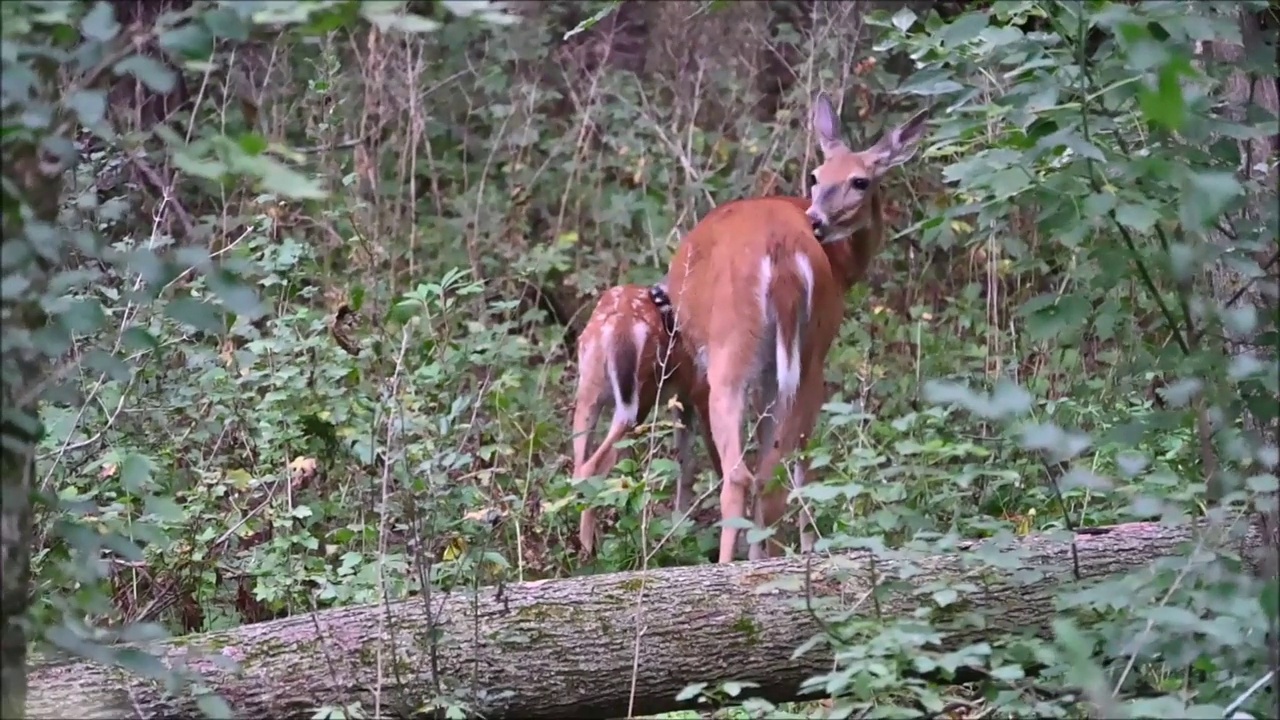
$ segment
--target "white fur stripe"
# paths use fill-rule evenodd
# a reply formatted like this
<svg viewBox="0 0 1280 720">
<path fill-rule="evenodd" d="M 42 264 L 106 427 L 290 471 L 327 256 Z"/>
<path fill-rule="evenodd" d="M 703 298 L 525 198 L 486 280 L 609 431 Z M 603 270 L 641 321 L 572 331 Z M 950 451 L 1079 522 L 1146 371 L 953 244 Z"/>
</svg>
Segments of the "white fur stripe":
<svg viewBox="0 0 1280 720">
<path fill-rule="evenodd" d="M 784 335 L 780 332 L 776 332 L 776 362 L 778 401 L 785 405 L 790 403 L 797 393 L 800 382 L 801 370 L 801 346 L 804 330 L 801 317 L 788 319 L 796 324 L 789 347 L 784 341 Z M 814 274 L 812 266 L 807 255 L 797 252 L 793 260 L 796 270 L 803 282 L 805 317 L 811 315 Z M 779 317 L 779 325 L 783 321 Z"/>
<path fill-rule="evenodd" d="M 790 348 L 785 344 L 783 332 L 775 332 L 776 343 L 777 401 L 783 405 L 789 404 L 797 392 L 800 380 L 800 359 L 799 336 L 797 331 Z"/>
<path fill-rule="evenodd" d="M 633 398 L 625 398 L 624 399 L 616 365 L 612 360 L 612 354 L 610 351 L 610 359 L 607 364 L 607 370 L 615 402 L 615 407 L 612 425 L 616 426 L 622 423 L 634 424 L 638 413 L 638 392 L 633 392 Z M 605 348 L 613 348 L 613 332 L 614 328 L 610 326 L 605 338 Z"/>
<path fill-rule="evenodd" d="M 802 252 L 797 251 L 794 256 L 797 271 L 799 272 L 804 281 L 805 301 L 806 316 L 812 316 L 812 302 L 815 283 L 813 268 L 808 256 Z"/>
<path fill-rule="evenodd" d="M 772 281 L 773 269 L 772 260 L 766 255 L 761 257 L 760 262 L 757 293 L 757 297 L 761 310 L 763 323 L 767 325 L 771 318 L 770 289 Z"/>
</svg>

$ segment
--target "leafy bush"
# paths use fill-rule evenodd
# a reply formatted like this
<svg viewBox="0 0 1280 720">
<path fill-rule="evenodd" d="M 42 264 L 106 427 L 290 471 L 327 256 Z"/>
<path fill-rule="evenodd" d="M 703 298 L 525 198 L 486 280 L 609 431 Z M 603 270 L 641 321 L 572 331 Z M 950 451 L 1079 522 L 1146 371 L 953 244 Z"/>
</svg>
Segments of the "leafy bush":
<svg viewBox="0 0 1280 720">
<path fill-rule="evenodd" d="M 616 282 L 657 280 L 680 236 L 716 203 L 755 194 L 796 192 L 811 157 L 803 121 L 815 90 L 838 88 L 859 143 L 926 103 L 936 118 L 920 160 L 888 180 L 889 215 L 900 227 L 866 285 L 850 291 L 846 324 L 827 365 L 833 392 L 809 451 L 816 479 L 798 495 L 818 513 L 822 552 L 862 548 L 908 577 L 923 558 L 957 551 L 978 577 L 1011 557 L 955 550 L 962 537 L 995 539 L 1147 519 L 1198 524 L 1197 547 L 1139 572 L 1061 593 L 1051 640 L 1009 630 L 958 648 L 947 642 L 972 624 L 992 625 L 977 581 L 921 587 L 934 609 L 898 619 L 846 609 L 828 619 L 837 666 L 811 683 L 836 699 L 831 708 L 741 701 L 743 712 L 932 716 L 968 707 L 999 715 L 1220 716 L 1232 705 L 1265 716 L 1270 699 L 1244 691 L 1267 671 L 1266 633 L 1275 631 L 1277 583 L 1238 553 L 1240 532 L 1276 505 L 1275 401 L 1275 154 L 1256 151 L 1277 129 L 1248 78 L 1275 73 L 1252 55 L 1223 63 L 1215 48 L 1241 46 L 1240 18 L 1267 6 L 1088 1 L 867 13 L 858 3 L 821 5 L 789 26 L 781 4 L 590 4 L 502 14 L 452 2 L 411 15 L 388 3 L 196 3 L 149 18 L 116 17 L 110 3 L 4 3 L 5 140 L 5 474 L 37 489 L 33 538 L 6 533 L 6 605 L 26 591 L 8 552 L 29 546 L 37 593 L 26 613 L 41 644 L 155 673 L 147 658 L 110 651 L 112 641 L 204 631 L 439 588 L 698 562 L 716 542 L 712 508 L 678 525 L 663 510 L 674 473 L 662 418 L 609 477 L 576 487 L 568 481 L 573 340 L 597 291 Z M 582 567 L 570 538 L 586 503 L 614 511 L 598 562 Z M 622 65 L 623 12 L 646 12 L 643 63 Z M 686 692 L 718 705 L 739 702 L 750 686 L 710 678 Z M 778 96 L 761 80 L 779 57 L 787 64 Z M 54 174 L 38 174 L 39 148 L 57 160 Z M 748 41 L 723 43 L 727 29 L 746 26 Z"/>
</svg>

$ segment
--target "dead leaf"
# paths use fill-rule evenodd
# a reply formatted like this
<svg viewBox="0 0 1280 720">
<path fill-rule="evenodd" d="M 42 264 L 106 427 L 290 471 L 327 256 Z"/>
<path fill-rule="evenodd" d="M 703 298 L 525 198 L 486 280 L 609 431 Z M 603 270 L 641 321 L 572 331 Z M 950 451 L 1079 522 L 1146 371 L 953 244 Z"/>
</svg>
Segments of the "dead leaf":
<svg viewBox="0 0 1280 720">
<path fill-rule="evenodd" d="M 290 472 L 291 485 L 296 489 L 299 489 L 316 476 L 317 470 L 317 461 L 313 458 L 302 456 L 296 456 L 288 465 Z"/>
<path fill-rule="evenodd" d="M 469 520 L 491 527 L 496 527 L 505 517 L 505 512 L 496 508 L 483 508 L 468 513 L 464 515 L 464 519 Z"/>
</svg>

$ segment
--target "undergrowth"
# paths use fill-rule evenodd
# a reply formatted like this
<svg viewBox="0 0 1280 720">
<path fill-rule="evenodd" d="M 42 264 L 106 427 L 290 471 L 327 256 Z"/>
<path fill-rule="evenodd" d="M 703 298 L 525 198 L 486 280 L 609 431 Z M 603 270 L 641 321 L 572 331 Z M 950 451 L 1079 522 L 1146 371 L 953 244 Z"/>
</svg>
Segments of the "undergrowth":
<svg viewBox="0 0 1280 720">
<path fill-rule="evenodd" d="M 768 41 L 790 65 L 777 112 L 761 119 L 760 58 L 717 44 L 716 23 L 754 21 L 716 3 L 686 3 L 694 19 L 655 31 L 654 48 L 690 47 L 689 61 L 656 52 L 644 74 L 599 63 L 592 27 L 568 44 L 550 16 L 439 15 L 439 23 L 334 2 L 266 18 L 223 4 L 196 3 L 156 37 L 171 57 L 186 57 L 187 105 L 160 124 L 93 111 L 107 96 L 68 101 L 86 151 L 65 176 L 56 219 L 71 239 L 36 297 L 51 320 L 31 345 L 69 368 L 40 402 L 32 618 L 43 639 L 73 651 L 145 622 L 181 636 L 331 608 L 401 599 L 424 590 L 702 563 L 716 544 L 716 487 L 700 443 L 702 509 L 689 518 L 672 518 L 671 422 L 657 416 L 611 475 L 576 487 L 568 478 L 575 333 L 603 287 L 659 279 L 681 235 L 716 204 L 752 194 L 797 194 L 814 156 L 805 118 L 819 88 L 836 93 L 858 146 L 922 105 L 936 108 L 922 155 L 885 182 L 893 235 L 867 283 L 854 288 L 826 373 L 831 392 L 808 450 L 815 478 L 794 499 L 817 511 L 821 554 L 859 549 L 897 568 L 883 589 L 923 598 L 909 617 L 838 607 L 826 620 L 836 665 L 813 683 L 829 701 L 772 707 L 734 678 L 703 678 L 684 695 L 729 717 L 1217 716 L 1266 670 L 1265 632 L 1275 620 L 1276 579 L 1254 576 L 1232 537 L 1275 503 L 1275 395 L 1275 318 L 1232 295 L 1241 284 L 1275 288 L 1274 268 L 1257 261 L 1275 252 L 1275 158 L 1242 151 L 1276 129 L 1274 113 L 1222 111 L 1229 72 L 1266 73 L 1255 59 L 1214 63 L 1201 43 L 1241 43 L 1236 7 L 1096 2 L 1001 2 L 956 13 L 866 12 L 855 3 L 816 6 L 804 29 L 783 25 Z M 982 607 L 983 582 L 918 577 L 933 557 L 959 552 L 976 578 L 1010 562 L 1019 537 L 1151 520 L 1196 527 L 1195 551 L 1059 594 L 1047 624 L 957 647 L 947 639 L 965 627 L 989 625 L 1006 609 Z M 75 35 L 95 53 L 118 42 L 95 5 L 45 17 L 30 8 L 24 38 Z M 586 503 L 605 509 L 605 541 L 593 565 L 579 560 L 575 524 Z M 159 93 L 167 70 L 138 62 L 134 76 Z M 1240 705 L 1259 716 L 1275 701 L 1259 692 Z M 962 549 L 985 537 L 1006 553 Z"/>
</svg>

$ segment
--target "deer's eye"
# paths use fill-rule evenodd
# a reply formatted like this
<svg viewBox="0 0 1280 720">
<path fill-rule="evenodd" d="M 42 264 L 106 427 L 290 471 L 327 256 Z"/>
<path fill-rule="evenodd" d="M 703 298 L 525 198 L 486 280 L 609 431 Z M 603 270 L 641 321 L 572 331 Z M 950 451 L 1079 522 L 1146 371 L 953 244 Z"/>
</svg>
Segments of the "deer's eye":
<svg viewBox="0 0 1280 720">
<path fill-rule="evenodd" d="M 856 177 L 850 180 L 850 184 L 853 189 L 860 191 L 864 191 L 868 189 L 871 181 L 867 178 L 861 177 Z"/>
<path fill-rule="evenodd" d="M 810 173 L 807 178 L 807 183 L 806 192 L 812 192 L 812 189 L 819 184 L 818 179 L 815 173 Z"/>
</svg>

